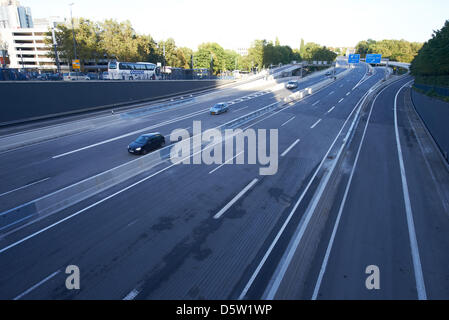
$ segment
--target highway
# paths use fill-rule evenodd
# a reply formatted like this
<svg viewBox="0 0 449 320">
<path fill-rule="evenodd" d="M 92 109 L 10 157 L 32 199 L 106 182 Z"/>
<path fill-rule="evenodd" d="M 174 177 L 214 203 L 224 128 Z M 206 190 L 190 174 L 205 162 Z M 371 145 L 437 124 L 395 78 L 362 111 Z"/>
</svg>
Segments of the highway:
<svg viewBox="0 0 449 320">
<path fill-rule="evenodd" d="M 355 118 L 357 108 L 385 76 L 385 67 L 375 68 L 373 75 L 367 77 L 368 65 L 359 63 L 354 69 L 339 68 L 342 77 L 309 96 L 258 116 L 240 125 L 242 129 L 278 129 L 279 170 L 273 175 L 260 175 L 258 164 L 212 165 L 201 164 L 173 165 L 166 157 L 145 171 L 53 214 L 0 230 L 0 299 L 264 299 L 295 233 L 318 187 L 316 173 L 342 131 Z M 368 111 L 363 112 L 347 151 L 335 197 L 329 200 L 330 211 L 314 255 L 309 257 L 311 266 L 299 281 L 306 284 L 299 290 L 286 294 L 291 299 L 408 299 L 449 297 L 448 250 L 447 171 L 432 152 L 425 153 L 427 145 L 420 142 L 417 123 L 412 121 L 406 96 L 411 77 L 394 80 L 377 93 Z M 160 131 L 166 138 L 175 129 L 187 129 L 192 135 L 193 121 L 200 120 L 204 129 L 218 127 L 234 119 L 279 101 L 293 93 L 274 82 L 262 83 L 255 87 L 232 87 L 197 96 L 193 101 L 136 115 L 127 109 L 114 117 L 106 116 L 102 125 L 0 153 L 0 214 L 137 158 L 127 153 L 126 146 L 142 133 Z M 366 265 L 380 266 L 381 290 L 366 290 Z M 65 268 L 69 265 L 79 266 L 81 276 L 80 290 L 67 290 Z M 208 115 L 211 104 L 221 101 L 230 102 L 230 112 L 217 116 Z M 300 83 L 297 91 L 326 80 L 324 75 L 311 76 Z M 399 153 L 396 135 L 403 149 Z M 408 190 L 404 192 L 404 179 Z"/>
<path fill-rule="evenodd" d="M 290 91 L 284 90 L 272 93 L 263 85 L 250 91 L 246 90 L 228 89 L 209 95 L 205 102 L 197 103 L 190 103 L 151 112 L 145 112 L 143 116 L 135 116 L 125 111 L 120 115 L 111 120 L 106 116 L 105 122 L 110 125 L 90 128 L 77 133 L 5 152 L 0 153 L 0 160 L 3 165 L 0 171 L 1 180 L 9 182 L 0 187 L 0 194 L 37 182 L 39 183 L 27 187 L 26 195 L 22 194 L 17 199 L 14 193 L 1 197 L 0 211 L 4 211 L 31 200 L 132 160 L 136 158 L 126 153 L 126 147 L 142 133 L 159 131 L 167 137 L 174 128 L 185 128 L 192 131 L 192 120 L 201 120 L 205 129 L 215 127 L 237 117 L 274 102 L 278 97 L 287 95 Z M 234 102 L 229 113 L 212 119 L 208 113 L 210 106 L 219 99 Z M 301 83 L 299 89 L 306 87 L 323 80 L 324 75 Z M 99 157 L 103 160 L 99 164 L 95 159 Z M 74 121 L 73 126 L 78 126 Z"/>
<path fill-rule="evenodd" d="M 353 156 L 348 159 L 352 166 L 351 171 L 346 172 L 339 188 L 340 194 L 334 204 L 335 219 L 329 223 L 327 237 L 316 260 L 317 266 L 310 278 L 317 279 L 317 270 L 323 273 L 314 284 L 312 296 L 318 299 L 445 299 L 449 297 L 448 257 L 447 250 L 449 243 L 447 233 L 449 227 L 448 212 L 448 190 L 447 169 L 431 148 L 431 144 L 411 110 L 409 94 L 412 78 L 408 77 L 390 85 L 380 92 L 371 106 L 366 119 L 361 125 L 359 137 L 353 148 Z M 375 265 L 379 268 L 380 290 L 366 290 L 365 280 L 368 276 L 364 270 L 370 265 Z"/>
</svg>

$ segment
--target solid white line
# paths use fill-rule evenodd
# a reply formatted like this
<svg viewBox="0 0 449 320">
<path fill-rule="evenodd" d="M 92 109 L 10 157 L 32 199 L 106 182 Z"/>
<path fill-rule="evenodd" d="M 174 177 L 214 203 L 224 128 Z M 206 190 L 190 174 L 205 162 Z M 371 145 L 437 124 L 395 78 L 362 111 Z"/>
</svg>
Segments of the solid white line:
<svg viewBox="0 0 449 320">
<path fill-rule="evenodd" d="M 224 213 L 250 189 L 258 180 L 259 179 L 255 178 L 241 191 L 224 207 L 216 214 L 215 214 L 213 218 L 215 219 L 219 219 Z"/>
<path fill-rule="evenodd" d="M 43 179 L 42 179 L 38 181 L 31 183 L 15 189 L 11 190 L 7 192 L 5 192 L 1 194 L 0 193 L 0 197 L 8 194 L 25 188 L 33 185 L 47 180 L 51 178 L 48 177 Z"/>
<path fill-rule="evenodd" d="M 133 300 L 139 293 L 140 292 L 136 289 L 133 290 L 127 295 L 122 299 L 124 300 Z"/>
<path fill-rule="evenodd" d="M 371 116 L 373 108 L 378 96 L 386 89 L 390 86 L 388 86 L 378 93 L 372 103 L 365 127 L 362 136 L 355 159 L 353 167 L 345 189 L 344 195 L 342 199 L 334 226 L 325 254 L 317 280 L 312 297 L 312 300 L 316 300 L 317 298 L 324 274 L 326 270 L 329 258 L 332 248 L 341 217 L 349 191 L 350 187 L 357 164 L 366 133 Z"/>
<path fill-rule="evenodd" d="M 418 298 L 420 300 L 427 300 L 425 285 L 423 275 L 420 258 L 419 251 L 414 224 L 413 215 L 407 182 L 405 169 L 399 135 L 397 115 L 397 98 L 401 90 L 407 85 L 414 81 L 410 81 L 402 86 L 395 95 L 394 106 L 394 116 L 395 128 L 396 142 L 400 167 L 402 187 L 407 219 L 408 230 L 413 262 Z"/>
<path fill-rule="evenodd" d="M 326 113 L 327 114 L 331 112 L 335 107 L 335 106 L 331 107 Z"/>
<path fill-rule="evenodd" d="M 310 128 L 312 129 L 320 122 L 321 122 L 322 119 L 320 119 L 314 123 Z"/>
<path fill-rule="evenodd" d="M 293 144 L 289 146 L 281 155 L 281 157 L 283 157 L 297 144 L 300 140 L 301 139 L 297 139 L 294 143 L 291 143 Z"/>
<path fill-rule="evenodd" d="M 302 201 L 309 189 L 313 181 L 317 175 L 323 164 L 325 160 L 334 146 L 339 137 L 343 130 L 346 124 L 356 109 L 358 105 L 363 99 L 367 94 L 359 100 L 359 101 L 348 116 L 335 137 L 331 145 L 319 164 L 302 193 L 287 217 L 279 231 L 272 242 L 258 265 L 245 286 L 238 298 L 238 300 L 242 300 L 244 298 L 251 287 L 263 266 L 273 250 L 284 231 L 294 214 L 296 210 Z"/>
<path fill-rule="evenodd" d="M 320 101 L 319 99 L 318 101 L 317 101 L 311 105 L 313 106 L 317 105 Z"/>
<path fill-rule="evenodd" d="M 341 98 L 338 102 L 339 103 L 341 103 L 344 99 L 345 98 Z"/>
<path fill-rule="evenodd" d="M 244 152 L 244 150 L 240 152 L 233 157 L 227 160 L 222 164 L 217 167 L 209 172 L 209 174 L 211 174 L 226 164 L 231 161 L 239 155 Z"/>
<path fill-rule="evenodd" d="M 48 276 L 36 284 L 19 295 L 14 298 L 13 300 L 18 300 L 32 291 L 41 285 L 55 276 L 59 273 L 60 273 L 60 270 L 57 270 L 57 271 Z"/>
<path fill-rule="evenodd" d="M 281 127 L 285 125 L 296 117 L 297 116 L 294 116 L 292 117 L 281 125 Z"/>
</svg>

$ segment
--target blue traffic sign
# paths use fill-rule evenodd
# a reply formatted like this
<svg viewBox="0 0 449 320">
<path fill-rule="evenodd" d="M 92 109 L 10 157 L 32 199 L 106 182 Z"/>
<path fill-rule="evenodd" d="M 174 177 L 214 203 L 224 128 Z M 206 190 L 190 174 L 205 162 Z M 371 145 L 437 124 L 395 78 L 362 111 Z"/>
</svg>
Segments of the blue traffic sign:
<svg viewBox="0 0 449 320">
<path fill-rule="evenodd" d="M 360 61 L 360 54 L 349 54 L 348 61 L 348 63 L 359 63 Z"/>
<path fill-rule="evenodd" d="M 382 55 L 380 54 L 367 54 L 366 57 L 366 63 L 377 64 L 381 63 L 381 59 Z"/>
</svg>

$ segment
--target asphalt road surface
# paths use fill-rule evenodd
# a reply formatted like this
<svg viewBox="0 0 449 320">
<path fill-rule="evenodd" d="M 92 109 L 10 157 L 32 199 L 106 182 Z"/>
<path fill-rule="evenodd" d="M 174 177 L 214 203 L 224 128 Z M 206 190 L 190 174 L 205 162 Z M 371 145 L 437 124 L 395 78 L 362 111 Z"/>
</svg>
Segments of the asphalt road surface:
<svg viewBox="0 0 449 320">
<path fill-rule="evenodd" d="M 289 242 L 289 232 L 283 233 L 268 261 L 263 258 L 279 235 L 282 227 L 298 198 L 307 187 L 312 175 L 350 115 L 365 94 L 384 77 L 384 68 L 376 68 L 373 76 L 366 76 L 367 66 L 360 63 L 345 76 L 306 98 L 287 107 L 276 109 L 239 126 L 256 129 L 278 129 L 279 164 L 276 175 L 259 175 L 259 164 L 223 165 L 173 165 L 168 159 L 137 176 L 41 220 L 0 236 L 0 299 L 214 299 L 261 298 L 266 286 L 279 262 L 280 254 Z M 310 273 L 309 291 L 296 298 L 310 299 L 319 278 L 318 298 L 418 298 L 415 251 L 419 251 L 427 298 L 448 298 L 447 249 L 447 210 L 439 199 L 445 195 L 440 189 L 443 182 L 435 182 L 427 172 L 426 161 L 415 155 L 421 150 L 406 126 L 406 118 L 401 114 L 406 87 L 399 90 L 410 78 L 389 85 L 376 99 L 357 163 L 348 166 L 354 171 L 329 256 L 324 259 L 338 212 L 336 204 Z M 125 117 L 112 124 L 9 151 L 0 154 L 0 213 L 136 158 L 126 152 L 126 146 L 142 132 L 158 131 L 167 136 L 173 129 L 184 128 L 192 132 L 192 120 L 201 120 L 203 128 L 212 128 L 275 102 L 291 94 L 287 89 L 271 92 L 271 86 L 241 90 L 234 88 L 213 93 L 208 100 L 160 110 L 137 117 Z M 395 137 L 394 114 L 394 99 L 397 92 L 402 151 L 418 249 L 410 241 L 409 213 L 404 200 L 403 183 Z M 367 263 L 380 266 L 382 290 L 373 292 L 365 288 L 365 268 Z M 80 271 L 80 290 L 68 290 L 65 284 L 68 265 L 76 265 Z M 227 115 L 210 116 L 207 108 L 219 101 L 233 102 Z M 323 80 L 324 75 L 301 82 L 298 90 Z M 304 212 L 305 204 L 297 207 L 292 224 L 299 220 Z M 349 180 L 349 175 L 339 185 L 339 193 L 342 197 Z M 318 277 L 326 260 L 323 276 Z M 234 146 L 234 154 L 241 152 Z"/>
</svg>

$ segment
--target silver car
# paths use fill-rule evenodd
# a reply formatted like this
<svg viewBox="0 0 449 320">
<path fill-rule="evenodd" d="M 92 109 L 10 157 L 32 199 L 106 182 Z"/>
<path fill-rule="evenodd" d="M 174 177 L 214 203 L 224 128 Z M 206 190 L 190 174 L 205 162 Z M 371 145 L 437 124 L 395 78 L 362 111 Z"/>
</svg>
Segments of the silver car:
<svg viewBox="0 0 449 320">
<path fill-rule="evenodd" d="M 228 104 L 223 102 L 222 103 L 218 103 L 214 105 L 214 106 L 210 108 L 210 114 L 213 115 L 218 115 L 218 114 L 227 112 L 229 109 Z"/>
<path fill-rule="evenodd" d="M 289 89 L 293 89 L 298 88 L 298 82 L 293 80 L 289 81 L 288 81 L 286 85 L 286 88 Z"/>
</svg>

